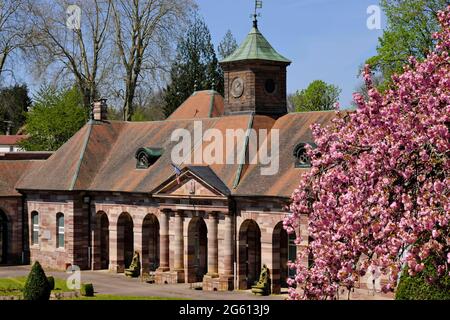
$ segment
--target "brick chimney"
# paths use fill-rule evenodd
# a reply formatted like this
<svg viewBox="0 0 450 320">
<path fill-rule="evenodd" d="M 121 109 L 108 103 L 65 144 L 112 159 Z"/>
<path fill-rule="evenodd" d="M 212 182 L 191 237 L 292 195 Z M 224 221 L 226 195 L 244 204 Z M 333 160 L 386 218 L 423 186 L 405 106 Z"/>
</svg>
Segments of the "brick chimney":
<svg viewBox="0 0 450 320">
<path fill-rule="evenodd" d="M 106 121 L 107 119 L 107 102 L 106 104 L 107 99 L 101 99 L 94 101 L 93 108 L 93 120 L 100 121 Z"/>
</svg>

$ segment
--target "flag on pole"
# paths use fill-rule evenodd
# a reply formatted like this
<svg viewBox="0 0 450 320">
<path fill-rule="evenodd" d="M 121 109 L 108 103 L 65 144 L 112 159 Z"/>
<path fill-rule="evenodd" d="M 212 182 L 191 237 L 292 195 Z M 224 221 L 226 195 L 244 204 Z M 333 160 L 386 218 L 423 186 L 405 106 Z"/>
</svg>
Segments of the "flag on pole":
<svg viewBox="0 0 450 320">
<path fill-rule="evenodd" d="M 257 8 L 261 9 L 262 7 L 262 3 L 263 5 L 262 0 L 256 0 L 256 8 L 259 9 Z"/>
<path fill-rule="evenodd" d="M 172 166 L 176 175 L 177 179 L 177 184 L 180 184 L 180 176 L 181 172 L 180 168 L 178 168 L 175 164 L 171 163 Z"/>
</svg>

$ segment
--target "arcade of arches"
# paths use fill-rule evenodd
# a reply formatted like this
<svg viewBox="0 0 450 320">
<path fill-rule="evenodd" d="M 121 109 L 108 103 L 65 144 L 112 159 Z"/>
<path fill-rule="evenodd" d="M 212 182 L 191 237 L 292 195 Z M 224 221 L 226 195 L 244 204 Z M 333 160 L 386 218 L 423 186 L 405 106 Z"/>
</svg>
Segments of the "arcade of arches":
<svg viewBox="0 0 450 320">
<path fill-rule="evenodd" d="M 287 277 L 294 276 L 287 266 L 288 260 L 295 260 L 296 254 L 295 235 L 288 235 L 280 220 L 273 224 L 272 219 L 254 218 L 245 219 L 241 217 L 237 219 L 224 212 L 201 212 L 185 210 L 163 210 L 143 215 L 133 215 L 127 212 L 116 214 L 108 214 L 107 210 L 97 212 L 93 232 L 93 269 L 106 269 L 121 272 L 130 265 L 134 250 L 141 253 L 143 272 L 155 271 L 156 283 L 202 282 L 206 290 L 229 290 L 234 288 L 247 289 L 257 281 L 263 264 L 270 268 L 273 290 L 276 293 L 286 286 Z"/>
</svg>

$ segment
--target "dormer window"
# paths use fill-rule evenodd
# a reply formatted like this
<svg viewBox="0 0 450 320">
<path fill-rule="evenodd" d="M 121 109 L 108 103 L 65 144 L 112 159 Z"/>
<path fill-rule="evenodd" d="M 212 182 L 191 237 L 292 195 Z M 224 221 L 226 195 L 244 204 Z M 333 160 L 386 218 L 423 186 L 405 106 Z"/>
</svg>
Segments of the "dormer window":
<svg viewBox="0 0 450 320">
<path fill-rule="evenodd" d="M 163 152 L 163 149 L 159 148 L 152 148 L 144 147 L 138 149 L 135 155 L 136 161 L 137 159 L 136 168 L 139 169 L 146 169 L 148 168 L 156 162 L 161 156 Z"/>
<path fill-rule="evenodd" d="M 295 167 L 298 168 L 310 168 L 311 166 L 311 160 L 307 153 L 307 148 L 306 150 L 307 143 L 298 143 L 294 149 L 293 155 L 295 159 Z M 311 143 L 309 143 L 314 149 L 316 146 L 315 144 Z"/>
</svg>

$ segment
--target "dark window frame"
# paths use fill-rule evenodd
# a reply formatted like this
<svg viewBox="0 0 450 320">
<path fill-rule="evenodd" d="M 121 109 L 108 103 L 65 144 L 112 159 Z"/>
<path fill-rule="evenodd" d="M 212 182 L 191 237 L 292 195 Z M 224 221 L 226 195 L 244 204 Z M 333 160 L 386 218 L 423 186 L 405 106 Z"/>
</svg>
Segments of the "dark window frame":
<svg viewBox="0 0 450 320">
<path fill-rule="evenodd" d="M 31 214 L 32 228 L 32 237 L 31 241 L 32 245 L 39 245 L 39 237 L 40 227 L 39 223 L 40 219 L 39 218 L 39 214 L 37 211 L 33 211 Z M 35 221 L 35 219 L 36 217 L 37 221 Z"/>
<path fill-rule="evenodd" d="M 162 148 L 149 148 L 145 147 L 143 148 L 139 148 L 136 152 L 135 156 L 136 160 L 136 169 L 147 169 L 151 166 L 160 158 L 164 151 Z"/>
<path fill-rule="evenodd" d="M 65 218 L 63 213 L 59 212 L 56 216 L 56 247 L 59 248 L 65 248 Z M 62 221 L 62 226 L 61 223 L 61 219 Z"/>
<path fill-rule="evenodd" d="M 308 144 L 312 146 L 313 149 L 317 146 L 313 143 L 311 143 L 301 142 L 296 145 L 293 152 L 293 155 L 295 159 L 295 168 L 311 168 L 311 160 L 307 153 L 306 147 Z"/>
</svg>

